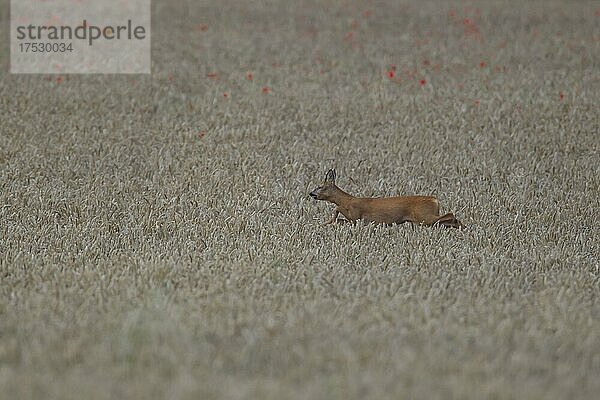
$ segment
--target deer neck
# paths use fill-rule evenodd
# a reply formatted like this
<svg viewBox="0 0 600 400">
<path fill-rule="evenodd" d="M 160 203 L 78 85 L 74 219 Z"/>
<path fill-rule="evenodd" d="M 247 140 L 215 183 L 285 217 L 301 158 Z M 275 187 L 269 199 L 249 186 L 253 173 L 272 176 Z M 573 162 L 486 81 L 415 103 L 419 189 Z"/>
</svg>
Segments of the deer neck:
<svg viewBox="0 0 600 400">
<path fill-rule="evenodd" d="M 339 206 L 345 206 L 355 197 L 342 190 L 336 186 L 334 189 L 333 194 L 329 197 L 328 201 L 335 204 Z"/>
</svg>

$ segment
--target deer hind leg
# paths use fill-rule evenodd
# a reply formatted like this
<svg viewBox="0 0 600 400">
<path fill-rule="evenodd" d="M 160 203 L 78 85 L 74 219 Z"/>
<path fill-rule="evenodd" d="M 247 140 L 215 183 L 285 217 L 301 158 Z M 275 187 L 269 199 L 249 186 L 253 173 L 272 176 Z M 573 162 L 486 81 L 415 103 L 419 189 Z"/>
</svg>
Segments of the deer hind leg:
<svg viewBox="0 0 600 400">
<path fill-rule="evenodd" d="M 448 213 L 439 217 L 434 221 L 433 225 L 457 228 L 457 229 L 461 229 L 465 227 L 452 213 Z"/>
</svg>

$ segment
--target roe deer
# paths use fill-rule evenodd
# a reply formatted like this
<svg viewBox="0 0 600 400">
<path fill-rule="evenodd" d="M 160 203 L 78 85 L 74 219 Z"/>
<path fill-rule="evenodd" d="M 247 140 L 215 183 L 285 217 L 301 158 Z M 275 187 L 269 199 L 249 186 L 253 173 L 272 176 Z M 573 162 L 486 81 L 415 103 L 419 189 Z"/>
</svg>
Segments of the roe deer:
<svg viewBox="0 0 600 400">
<path fill-rule="evenodd" d="M 380 198 L 363 198 L 355 197 L 341 190 L 335 183 L 336 175 L 335 170 L 331 169 L 326 174 L 324 182 L 309 194 L 314 199 L 327 201 L 336 205 L 333 215 L 325 224 L 337 223 L 339 213 L 343 214 L 347 221 L 354 222 L 361 219 L 367 222 L 373 222 L 389 224 L 399 224 L 408 222 L 430 226 L 439 225 L 456 228 L 464 228 L 463 224 L 451 213 L 439 216 L 439 201 L 433 196 L 407 196 Z"/>
</svg>

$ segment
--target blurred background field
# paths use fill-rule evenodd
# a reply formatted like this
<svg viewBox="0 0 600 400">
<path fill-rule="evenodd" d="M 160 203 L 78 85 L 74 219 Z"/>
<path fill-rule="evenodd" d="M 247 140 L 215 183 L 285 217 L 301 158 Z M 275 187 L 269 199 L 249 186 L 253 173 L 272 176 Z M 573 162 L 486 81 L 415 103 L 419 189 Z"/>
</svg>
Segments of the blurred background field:
<svg viewBox="0 0 600 400">
<path fill-rule="evenodd" d="M 594 398 L 600 391 L 600 243 L 598 239 L 600 170 L 600 3 L 589 1 L 404 2 L 400 1 L 153 1 L 153 74 L 149 76 L 8 75 L 9 1 L 0 1 L 0 31 L 7 40 L 0 43 L 0 394 L 6 398 L 95 399 L 136 398 L 230 398 L 251 399 L 521 398 L 534 399 Z M 312 201 L 307 195 L 333 166 L 337 169 L 339 186 L 356 195 L 432 194 L 469 227 L 466 231 L 399 226 L 321 226 L 333 206 Z"/>
</svg>

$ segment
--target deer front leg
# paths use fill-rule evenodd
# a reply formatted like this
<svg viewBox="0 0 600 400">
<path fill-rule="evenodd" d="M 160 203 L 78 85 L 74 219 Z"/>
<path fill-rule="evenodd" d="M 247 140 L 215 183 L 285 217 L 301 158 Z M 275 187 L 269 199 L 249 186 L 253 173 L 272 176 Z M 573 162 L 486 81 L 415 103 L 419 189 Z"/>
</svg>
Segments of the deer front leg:
<svg viewBox="0 0 600 400">
<path fill-rule="evenodd" d="M 339 211 L 337 207 L 336 208 L 333 213 L 331 218 L 329 220 L 324 223 L 324 225 L 327 225 L 332 224 L 337 222 L 337 218 L 339 214 Z"/>
<path fill-rule="evenodd" d="M 452 213 L 448 213 L 444 215 L 437 218 L 437 220 L 433 223 L 434 227 L 435 225 L 439 225 L 447 227 L 451 227 L 459 229 L 464 229 L 465 227 Z"/>
</svg>

